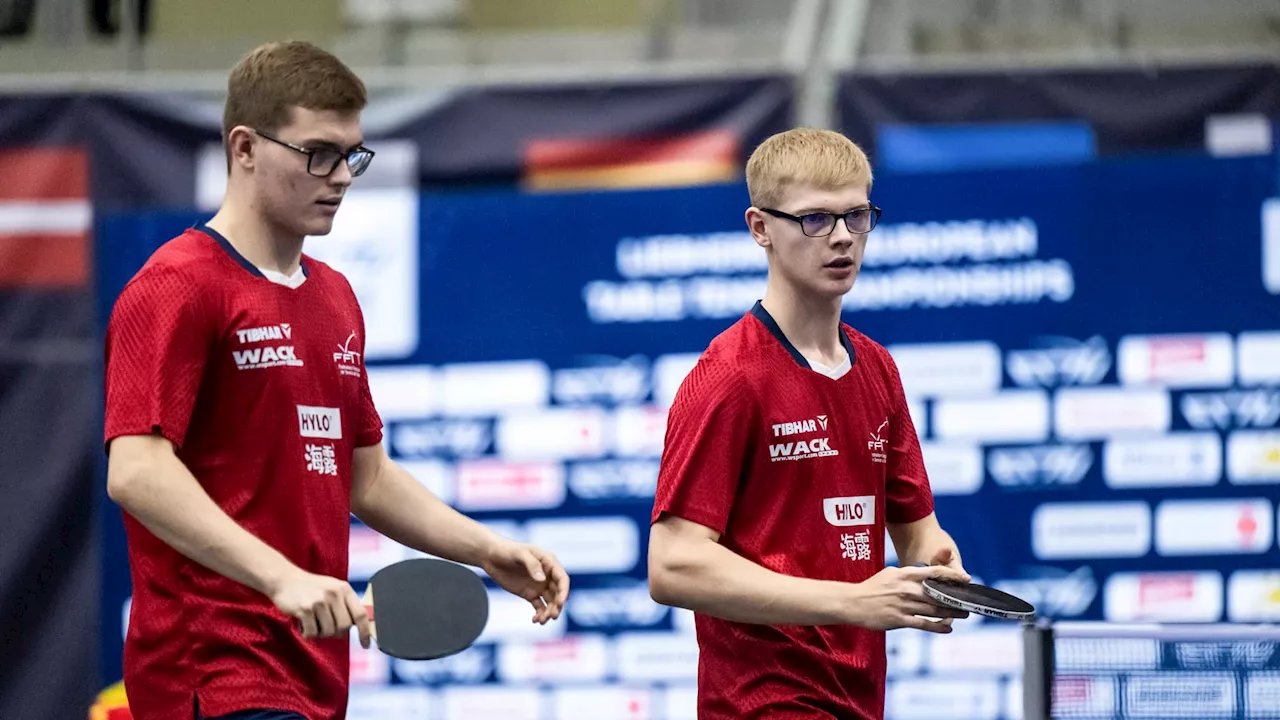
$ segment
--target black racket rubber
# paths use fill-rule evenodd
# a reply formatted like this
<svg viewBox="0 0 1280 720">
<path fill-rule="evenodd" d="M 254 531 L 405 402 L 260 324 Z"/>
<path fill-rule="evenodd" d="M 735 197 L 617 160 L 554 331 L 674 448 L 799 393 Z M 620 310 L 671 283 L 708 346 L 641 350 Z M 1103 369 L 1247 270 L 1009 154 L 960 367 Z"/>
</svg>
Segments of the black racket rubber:
<svg viewBox="0 0 1280 720">
<path fill-rule="evenodd" d="M 488 595 L 483 582 L 474 572 L 459 564 L 433 558 L 421 558 L 395 563 L 380 570 L 371 578 L 378 650 L 392 657 L 411 660 L 432 660 L 455 654 L 469 647 L 481 634 L 487 623 L 489 607 Z"/>
<path fill-rule="evenodd" d="M 944 605 L 991 617 L 1006 619 L 1032 619 L 1035 614 L 1034 606 L 1020 598 L 988 586 L 930 578 L 923 581 L 926 592 L 931 599 Z"/>
</svg>

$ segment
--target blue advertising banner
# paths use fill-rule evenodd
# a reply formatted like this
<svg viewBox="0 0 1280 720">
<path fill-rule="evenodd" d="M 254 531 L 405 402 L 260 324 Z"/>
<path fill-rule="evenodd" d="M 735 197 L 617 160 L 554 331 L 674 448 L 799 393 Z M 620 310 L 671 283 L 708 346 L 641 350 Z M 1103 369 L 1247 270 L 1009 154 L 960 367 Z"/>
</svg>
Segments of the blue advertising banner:
<svg viewBox="0 0 1280 720">
<path fill-rule="evenodd" d="M 976 578 L 1027 596 L 1047 617 L 1123 621 L 1280 621 L 1280 558 L 1276 538 L 1280 442 L 1280 200 L 1273 199 L 1276 166 L 1271 158 L 1158 157 L 1069 163 L 1045 168 L 879 175 L 872 197 L 886 212 L 870 240 L 859 280 L 845 302 L 845 321 L 888 347 L 899 364 L 937 499 L 937 511 Z M 366 308 L 370 383 L 386 424 L 388 448 L 414 475 L 458 508 L 503 532 L 553 549 L 574 576 L 567 616 L 546 627 L 530 626 L 526 604 L 495 591 L 489 628 L 474 649 L 441 662 L 408 664 L 354 648 L 352 717 L 692 717 L 697 652 L 689 614 L 653 605 L 645 587 L 645 544 L 667 406 L 698 353 L 764 292 L 765 256 L 744 231 L 745 187 L 738 183 L 685 189 L 525 194 L 508 189 L 420 194 L 410 190 L 353 189 L 331 237 L 309 240 L 308 251 L 346 272 Z M 924 717 L 942 688 L 966 687 L 949 717 L 1018 718 L 1021 659 L 1017 629 L 972 619 L 950 637 L 891 632 L 888 718 Z M 96 224 L 103 312 L 153 248 L 203 217 L 197 213 L 102 215 Z M 377 567 L 415 554 L 355 524 L 351 541 L 351 580 L 359 589 Z M 128 573 L 104 577 L 104 661 L 118 661 Z M 110 558 L 124 557 L 116 520 L 104 546 Z"/>
<path fill-rule="evenodd" d="M 886 127 L 925 136 L 924 146 L 942 150 L 943 166 L 984 157 L 1006 162 L 1020 155 L 1042 156 L 1050 161 L 1063 153 L 1086 153 L 1107 157 L 1158 152 L 1248 151 L 1271 150 L 1272 120 L 1280 93 L 1280 73 L 1272 64 L 1243 63 L 1003 68 L 984 72 L 949 70 L 933 72 L 855 72 L 842 75 L 837 99 L 840 130 L 872 151 L 877 167 L 886 167 L 879 154 L 886 151 L 903 159 L 902 167 L 922 167 L 928 157 L 906 153 L 900 138 L 885 137 Z M 1013 141 L 984 143 L 982 138 L 964 137 L 969 145 L 954 143 L 945 135 L 997 127 Z M 1030 147 L 1027 141 L 1056 134 L 1056 142 Z"/>
</svg>

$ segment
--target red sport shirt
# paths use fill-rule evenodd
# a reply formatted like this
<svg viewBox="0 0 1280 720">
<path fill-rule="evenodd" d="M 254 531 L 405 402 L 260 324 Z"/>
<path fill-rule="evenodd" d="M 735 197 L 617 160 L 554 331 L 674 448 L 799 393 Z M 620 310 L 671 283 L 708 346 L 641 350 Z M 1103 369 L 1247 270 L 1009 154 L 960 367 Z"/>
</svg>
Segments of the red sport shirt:
<svg viewBox="0 0 1280 720">
<path fill-rule="evenodd" d="M 916 522 L 933 511 L 932 495 L 895 363 L 884 348 L 843 323 L 841 337 L 853 366 L 837 380 L 812 370 L 759 302 L 752 311 L 715 339 L 681 386 L 671 407 L 652 520 L 669 513 L 721 532 L 721 543 L 745 558 L 780 574 L 854 583 L 868 579 L 884 567 L 885 522 Z M 696 625 L 699 646 L 698 713 L 700 720 L 847 718 L 878 719 L 884 715 L 885 633 L 854 626 L 771 626 L 737 623 L 698 613 Z"/>
<path fill-rule="evenodd" d="M 178 455 L 206 491 L 231 518 L 305 571 L 346 579 L 353 449 L 381 442 L 381 423 L 371 400 L 363 364 L 364 324 L 357 300 L 346 278 L 322 262 L 303 256 L 304 282 L 293 288 L 268 279 L 213 230 L 203 227 L 190 230 L 161 246 L 125 288 L 114 307 L 106 338 L 106 442 L 119 436 L 158 433 L 174 443 Z M 124 652 L 124 679 L 136 720 L 180 720 L 192 717 L 195 702 L 203 715 L 214 716 L 249 708 L 270 708 L 297 712 L 312 720 L 331 720 L 345 715 L 348 690 L 349 639 L 306 640 L 266 596 L 195 563 L 162 542 L 126 512 L 125 519 L 134 594 Z"/>
</svg>

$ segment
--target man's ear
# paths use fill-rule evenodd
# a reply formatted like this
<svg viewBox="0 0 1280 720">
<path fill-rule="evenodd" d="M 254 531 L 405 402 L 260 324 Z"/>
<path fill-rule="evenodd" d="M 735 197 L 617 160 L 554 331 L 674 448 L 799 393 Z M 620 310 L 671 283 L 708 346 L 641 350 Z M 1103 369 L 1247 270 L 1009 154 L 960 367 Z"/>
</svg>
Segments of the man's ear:
<svg viewBox="0 0 1280 720">
<path fill-rule="evenodd" d="M 749 230 L 757 245 L 766 248 L 771 246 L 771 240 L 768 233 L 768 229 L 763 212 L 753 206 L 747 209 L 745 213 L 745 219 Z"/>
<path fill-rule="evenodd" d="M 256 161 L 253 130 L 243 125 L 232 128 L 228 133 L 226 142 L 229 163 L 245 169 L 252 169 Z"/>
</svg>

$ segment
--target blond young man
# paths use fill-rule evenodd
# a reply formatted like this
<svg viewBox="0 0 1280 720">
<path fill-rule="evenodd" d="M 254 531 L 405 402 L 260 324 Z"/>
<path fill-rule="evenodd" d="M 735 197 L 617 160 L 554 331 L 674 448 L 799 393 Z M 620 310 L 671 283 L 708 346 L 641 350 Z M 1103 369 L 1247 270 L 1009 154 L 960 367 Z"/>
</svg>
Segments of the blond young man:
<svg viewBox="0 0 1280 720">
<path fill-rule="evenodd" d="M 680 388 L 671 407 L 649 542 L 650 588 L 656 602 L 694 610 L 699 645 L 698 714 L 700 720 L 883 718 L 886 669 L 885 631 L 905 627 L 946 634 L 959 613 L 932 605 L 920 585 L 929 576 L 967 581 L 956 545 L 935 519 L 931 491 L 896 365 L 883 347 L 841 321 L 841 299 L 854 285 L 869 237 L 882 211 L 869 201 L 872 175 L 867 156 L 855 143 L 834 132 L 801 127 L 768 138 L 752 155 L 745 171 L 752 205 L 745 216 L 749 231 L 768 257 L 768 281 L 763 300 L 711 343 Z M 887 528 L 904 567 L 885 568 L 883 540 Z"/>
<path fill-rule="evenodd" d="M 162 245 L 129 283 L 114 306 L 106 342 L 106 428 L 109 495 L 124 509 L 134 593 L 124 657 L 124 679 L 133 718 L 147 720 L 217 717 L 244 720 L 339 720 L 347 707 L 351 627 L 366 648 L 370 640 L 366 611 L 347 582 L 350 514 L 400 543 L 427 553 L 484 568 L 501 587 L 530 601 L 539 624 L 558 617 L 568 594 L 568 578 L 557 559 L 543 550 L 500 537 L 445 505 L 386 455 L 364 365 L 365 327 L 356 297 L 344 276 L 302 252 L 305 236 L 328 234 L 345 192 L 375 156 L 364 144 L 359 116 L 366 103 L 366 87 L 339 59 L 307 43 L 272 43 L 250 53 L 230 73 L 223 128 L 229 171 L 226 199 L 215 217 Z"/>
</svg>

